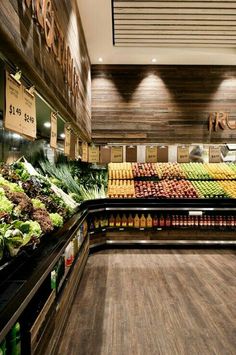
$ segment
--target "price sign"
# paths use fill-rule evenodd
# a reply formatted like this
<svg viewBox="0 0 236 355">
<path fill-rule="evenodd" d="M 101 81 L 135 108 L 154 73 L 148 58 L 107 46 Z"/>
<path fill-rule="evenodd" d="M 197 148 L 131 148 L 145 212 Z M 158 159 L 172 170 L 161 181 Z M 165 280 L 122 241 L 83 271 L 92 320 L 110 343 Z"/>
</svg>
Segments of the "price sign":
<svg viewBox="0 0 236 355">
<path fill-rule="evenodd" d="M 209 149 L 209 162 L 212 163 L 217 163 L 221 162 L 221 156 L 220 147 L 218 147 L 210 146 Z"/>
<path fill-rule="evenodd" d="M 117 146 L 119 147 L 112 147 L 111 150 L 111 162 L 118 163 L 119 163 L 123 162 L 123 147 L 121 146 Z"/>
<path fill-rule="evenodd" d="M 31 138 L 36 138 L 36 109 L 35 98 L 34 94 L 31 94 L 27 89 L 23 87 L 22 108 L 23 113 L 22 120 L 22 134 L 23 134 Z"/>
<path fill-rule="evenodd" d="M 81 159 L 83 162 L 87 162 L 88 160 L 88 146 L 87 142 L 83 142 L 82 145 L 82 155 Z"/>
<path fill-rule="evenodd" d="M 5 97 L 6 105 L 4 123 L 5 128 L 21 134 L 22 132 L 22 119 L 23 115 L 22 106 L 22 85 L 19 83 L 13 78 L 11 76 L 7 71 L 6 73 L 6 86 Z"/>
<path fill-rule="evenodd" d="M 146 162 L 154 163 L 157 162 L 157 147 L 155 146 L 146 146 Z"/>
<path fill-rule="evenodd" d="M 50 144 L 51 148 L 52 148 L 56 149 L 57 147 L 57 115 L 53 112 L 51 112 L 51 125 L 50 140 Z"/>
<path fill-rule="evenodd" d="M 71 128 L 69 124 L 65 124 L 65 128 L 64 131 L 65 135 L 64 148 L 64 153 L 66 156 L 70 156 L 70 152 L 71 138 Z"/>
<path fill-rule="evenodd" d="M 90 146 L 89 149 L 89 163 L 98 163 L 99 161 L 99 147 L 97 146 Z"/>
<path fill-rule="evenodd" d="M 189 161 L 189 147 L 179 146 L 178 145 L 177 152 L 177 159 L 178 163 L 188 163 Z"/>
</svg>

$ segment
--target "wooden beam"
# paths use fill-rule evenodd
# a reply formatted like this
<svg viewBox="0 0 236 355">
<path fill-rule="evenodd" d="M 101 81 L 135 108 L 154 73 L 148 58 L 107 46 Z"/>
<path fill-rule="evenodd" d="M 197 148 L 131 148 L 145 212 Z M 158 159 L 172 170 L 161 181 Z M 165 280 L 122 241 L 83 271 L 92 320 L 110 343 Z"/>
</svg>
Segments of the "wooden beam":
<svg viewBox="0 0 236 355">
<path fill-rule="evenodd" d="M 183 8 L 185 7 L 179 8 L 150 8 L 144 7 L 146 8 L 115 8 L 114 10 L 114 14 L 117 15 L 123 15 L 140 14 L 144 15 L 153 14 L 166 14 L 168 15 L 173 13 L 174 14 L 179 15 L 184 14 L 193 15 L 191 14 L 198 15 L 196 14 L 204 15 L 208 14 L 221 16 L 222 15 L 232 15 L 236 14 L 236 6 L 235 9 L 231 8 L 229 9 L 203 8 Z"/>
</svg>

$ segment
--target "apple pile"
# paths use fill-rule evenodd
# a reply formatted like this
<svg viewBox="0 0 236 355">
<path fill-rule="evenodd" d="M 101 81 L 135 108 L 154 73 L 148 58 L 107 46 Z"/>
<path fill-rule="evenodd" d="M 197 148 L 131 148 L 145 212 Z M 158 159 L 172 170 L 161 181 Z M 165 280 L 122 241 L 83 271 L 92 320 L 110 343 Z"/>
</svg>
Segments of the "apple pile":
<svg viewBox="0 0 236 355">
<path fill-rule="evenodd" d="M 182 169 L 180 164 L 176 163 L 156 163 L 156 168 L 159 179 L 183 179 L 186 177 L 185 173 Z"/>
<path fill-rule="evenodd" d="M 225 193 L 231 198 L 236 198 L 236 181 L 219 181 L 220 186 L 224 189 Z"/>
<path fill-rule="evenodd" d="M 228 164 L 222 163 L 207 163 L 209 164 L 205 164 L 206 168 L 206 169 L 209 173 L 210 176 L 215 180 L 222 180 L 235 179 L 236 177 L 236 173 Z"/>
<path fill-rule="evenodd" d="M 135 177 L 153 177 L 157 175 L 156 170 L 155 164 L 153 163 L 132 163 L 132 169 L 134 178 Z"/>
<path fill-rule="evenodd" d="M 200 198 L 224 198 L 229 197 L 228 194 L 217 181 L 192 181 L 193 186 L 194 186 L 198 193 Z"/>
<path fill-rule="evenodd" d="M 187 179 L 194 180 L 209 180 L 210 178 L 210 176 L 205 166 L 205 164 L 199 163 L 182 163 L 181 166 L 186 175 Z"/>
<path fill-rule="evenodd" d="M 135 196 L 138 198 L 146 198 L 150 197 L 157 198 L 197 198 L 198 196 L 196 189 L 192 185 L 189 181 L 185 180 L 180 180 L 175 179 L 171 180 L 163 180 L 158 182 L 148 181 L 135 181 Z"/>
</svg>

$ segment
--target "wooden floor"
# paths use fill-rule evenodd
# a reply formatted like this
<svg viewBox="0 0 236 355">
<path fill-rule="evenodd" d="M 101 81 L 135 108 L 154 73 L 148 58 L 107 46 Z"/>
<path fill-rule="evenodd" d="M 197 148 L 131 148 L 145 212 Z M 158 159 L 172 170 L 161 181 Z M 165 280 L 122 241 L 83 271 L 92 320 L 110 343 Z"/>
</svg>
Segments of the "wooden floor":
<svg viewBox="0 0 236 355">
<path fill-rule="evenodd" d="M 236 355 L 236 252 L 222 249 L 218 250 L 207 249 L 203 250 L 178 249 L 172 250 L 134 250 L 112 250 L 100 252 L 90 256 L 58 351 L 59 355 L 179 355 Z"/>
</svg>

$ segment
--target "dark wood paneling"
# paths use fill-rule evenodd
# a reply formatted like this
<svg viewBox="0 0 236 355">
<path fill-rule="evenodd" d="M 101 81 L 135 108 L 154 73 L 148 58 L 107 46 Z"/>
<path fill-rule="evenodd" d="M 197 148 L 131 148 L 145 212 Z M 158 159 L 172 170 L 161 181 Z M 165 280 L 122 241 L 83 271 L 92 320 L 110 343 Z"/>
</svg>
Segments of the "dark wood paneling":
<svg viewBox="0 0 236 355">
<path fill-rule="evenodd" d="M 93 139 L 97 142 L 137 142 L 188 143 L 197 142 L 212 143 L 235 142 L 236 136 L 236 130 L 228 130 L 209 133 L 208 128 L 208 119 L 210 111 L 228 111 L 232 120 L 236 118 L 236 66 L 144 66 L 136 65 L 132 66 L 124 65 L 97 66 L 92 66 L 92 111 Z"/>
<path fill-rule="evenodd" d="M 52 1 L 55 17 L 68 46 L 69 46 L 75 67 L 79 75 L 79 97 L 76 104 L 65 80 L 62 69 L 56 60 L 52 50 L 47 47 L 43 32 L 37 22 L 33 19 L 32 8 L 26 9 L 24 0 L 5 0 L 0 2 L 0 50 L 10 63 L 18 66 L 22 71 L 25 77 L 35 84 L 36 88 L 65 118 L 74 123 L 81 133 L 81 137 L 90 141 L 91 131 L 91 92 L 90 62 L 78 8 L 76 0 L 65 1 L 67 0 Z"/>
</svg>

